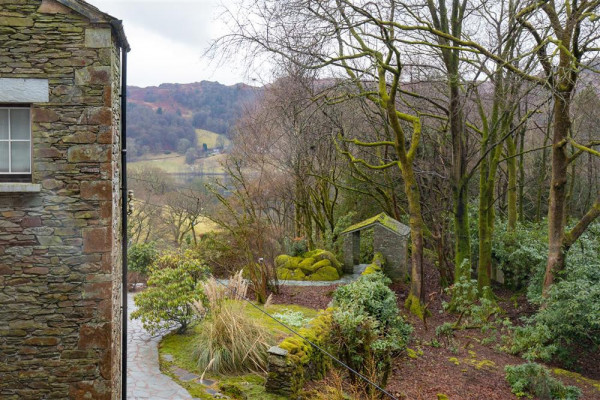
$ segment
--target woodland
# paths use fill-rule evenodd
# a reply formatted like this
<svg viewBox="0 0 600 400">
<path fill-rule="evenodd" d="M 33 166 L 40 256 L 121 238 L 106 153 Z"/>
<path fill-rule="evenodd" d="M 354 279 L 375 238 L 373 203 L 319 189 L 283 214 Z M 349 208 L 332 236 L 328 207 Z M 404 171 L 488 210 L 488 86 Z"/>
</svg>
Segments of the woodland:
<svg viewBox="0 0 600 400">
<path fill-rule="evenodd" d="M 133 212 L 134 245 L 138 271 L 150 276 L 148 293 L 170 280 L 163 265 L 196 265 L 192 287 L 200 276 L 230 277 L 242 270 L 249 286 L 242 291 L 258 304 L 286 304 L 321 310 L 314 322 L 322 330 L 301 332 L 352 367 L 353 372 L 333 362 L 325 368 L 312 346 L 285 339 L 281 346 L 320 373 L 305 380 L 298 396 L 305 398 L 505 399 L 525 396 L 542 399 L 600 399 L 600 131 L 598 1 L 500 0 L 377 0 L 240 0 L 222 15 L 231 31 L 213 43 L 209 53 L 225 61 L 242 54 L 249 67 L 270 64 L 274 78 L 240 113 L 229 133 L 233 145 L 222 166 L 227 178 L 185 186 L 171 183 L 157 171 L 137 171 L 136 196 L 141 203 Z M 310 257 L 321 250 L 340 261 L 344 228 L 383 212 L 410 227 L 408 277 L 393 283 L 379 272 L 347 285 L 297 288 L 278 284 L 277 260 L 283 255 Z M 194 301 L 203 303 L 200 326 L 192 329 L 206 347 L 212 341 L 202 333 L 224 319 L 214 283 L 204 282 Z M 265 349 L 281 340 L 268 341 L 265 335 L 263 353 L 236 349 L 256 357 L 249 367 L 214 369 L 215 354 L 187 362 L 182 350 L 182 365 L 217 374 L 245 371 L 268 377 Z M 147 270 L 143 255 L 168 248 L 179 251 Z M 193 319 L 191 311 L 178 333 L 166 339 L 172 353 Z M 375 264 L 378 256 L 361 242 L 361 262 Z M 164 220 L 169 214 L 170 240 L 154 221 Z M 213 228 L 199 233 L 200 224 L 209 222 Z M 243 322 L 239 310 L 226 315 Z M 250 327 L 245 336 L 259 334 Z"/>
</svg>

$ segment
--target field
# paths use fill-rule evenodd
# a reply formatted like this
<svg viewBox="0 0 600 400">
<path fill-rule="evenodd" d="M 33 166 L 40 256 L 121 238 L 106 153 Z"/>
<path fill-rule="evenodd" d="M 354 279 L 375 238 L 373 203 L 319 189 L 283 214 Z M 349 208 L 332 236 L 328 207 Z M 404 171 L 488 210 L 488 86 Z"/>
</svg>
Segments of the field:
<svg viewBox="0 0 600 400">
<path fill-rule="evenodd" d="M 217 147 L 217 142 L 220 136 L 222 137 L 223 143 L 221 143 L 225 146 L 229 145 L 230 141 L 223 135 L 218 134 L 213 132 L 201 129 L 197 129 L 195 130 L 197 138 L 198 148 L 201 148 L 203 143 L 206 143 L 208 149 L 213 149 Z"/>
<path fill-rule="evenodd" d="M 212 174 L 219 173 L 223 173 L 223 169 L 220 163 L 225 161 L 226 155 L 222 154 L 211 156 L 210 157 L 197 159 L 193 165 L 189 165 L 185 163 L 185 156 L 174 153 L 169 154 L 148 154 L 142 157 L 142 159 L 128 163 L 129 168 L 143 168 L 152 167 L 159 168 L 168 173 L 178 174 L 183 173 L 196 173 L 200 174 L 205 173 Z"/>
</svg>

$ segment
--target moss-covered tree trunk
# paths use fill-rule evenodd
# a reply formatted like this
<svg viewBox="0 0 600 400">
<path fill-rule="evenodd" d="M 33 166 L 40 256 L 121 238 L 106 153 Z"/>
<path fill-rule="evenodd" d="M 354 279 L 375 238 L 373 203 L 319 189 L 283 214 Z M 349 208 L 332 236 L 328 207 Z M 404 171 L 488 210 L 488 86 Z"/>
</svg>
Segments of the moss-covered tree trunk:
<svg viewBox="0 0 600 400">
<path fill-rule="evenodd" d="M 409 218 L 409 224 L 411 232 L 411 286 L 410 295 L 418 299 L 417 304 L 420 307 L 424 300 L 423 281 L 423 249 L 424 245 L 423 232 L 424 224 L 421 211 L 420 198 L 420 191 L 415 178 L 412 164 L 409 164 L 401 166 L 402 175 L 405 183 L 405 190 L 408 202 Z M 415 311 L 414 307 L 409 304 L 410 311 Z M 418 309 L 417 316 L 423 311 Z"/>
<path fill-rule="evenodd" d="M 516 143 L 512 136 L 506 138 L 507 158 L 508 187 L 507 192 L 507 204 L 508 226 L 508 231 L 513 233 L 516 228 L 516 225 L 518 217 L 517 198 L 517 193 L 518 189 L 517 184 L 517 170 Z"/>
<path fill-rule="evenodd" d="M 495 179 L 488 179 L 493 174 L 489 171 L 490 167 L 486 161 L 481 165 L 480 174 L 479 213 L 478 229 L 479 237 L 478 272 L 478 286 L 480 290 L 486 286 L 490 286 L 491 279 L 492 247 L 492 240 L 494 221 L 494 195 Z"/>
<path fill-rule="evenodd" d="M 566 209 L 567 182 L 568 170 L 567 139 L 570 126 L 570 102 L 574 83 L 563 82 L 557 89 L 561 89 L 554 97 L 554 118 L 552 150 L 551 154 L 552 166 L 548 216 L 548 230 L 549 250 L 543 286 L 544 295 L 553 283 L 557 273 L 564 269 L 566 260 L 565 235 Z"/>
</svg>

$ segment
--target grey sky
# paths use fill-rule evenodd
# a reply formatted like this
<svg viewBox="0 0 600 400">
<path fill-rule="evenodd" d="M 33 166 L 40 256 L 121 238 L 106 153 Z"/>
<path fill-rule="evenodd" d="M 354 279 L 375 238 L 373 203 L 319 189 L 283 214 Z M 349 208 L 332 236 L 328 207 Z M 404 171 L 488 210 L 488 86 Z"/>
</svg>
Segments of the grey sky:
<svg viewBox="0 0 600 400">
<path fill-rule="evenodd" d="M 153 0 L 86 0 L 101 10 L 124 21 L 125 31 L 132 48 L 128 60 L 128 80 L 131 85 L 140 86 L 150 86 L 162 83 L 185 83 L 208 80 L 229 84 L 245 81 L 242 69 L 233 67 L 237 63 L 227 63 L 231 65 L 217 65 L 202 58 L 202 54 L 212 40 L 224 33 L 224 26 L 217 18 L 223 0 L 185 0 L 175 1 Z"/>
</svg>

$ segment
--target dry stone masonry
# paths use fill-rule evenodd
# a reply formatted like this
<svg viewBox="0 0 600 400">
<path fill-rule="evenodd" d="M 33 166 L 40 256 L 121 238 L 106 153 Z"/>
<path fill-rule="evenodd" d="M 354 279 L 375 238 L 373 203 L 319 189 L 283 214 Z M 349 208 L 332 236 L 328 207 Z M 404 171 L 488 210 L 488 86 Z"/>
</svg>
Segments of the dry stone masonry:
<svg viewBox="0 0 600 400">
<path fill-rule="evenodd" d="M 12 94 L 7 90 L 0 92 L 0 106 L 28 103 L 31 111 L 32 155 L 31 184 L 23 186 L 23 190 L 9 182 L 0 183 L 0 399 L 120 399 L 121 298 L 120 129 L 120 55 L 122 44 L 104 14 L 78 0 L 0 0 L 0 87 L 9 88 L 22 84 L 36 85 L 34 79 L 47 84 L 46 100 L 40 103 L 35 90 L 18 90 Z M 82 10 L 98 16 L 83 15 Z"/>
<path fill-rule="evenodd" d="M 360 264 L 360 254 L 361 232 L 369 229 L 373 229 L 373 250 L 374 254 L 381 253 L 384 259 L 384 267 L 383 272 L 394 281 L 400 281 L 406 278 L 409 273 L 409 265 L 407 255 L 407 245 L 410 234 L 410 228 L 384 213 L 382 213 L 351 226 L 342 232 L 344 236 L 343 249 L 343 259 L 345 272 L 350 273 L 355 265 Z"/>
</svg>

